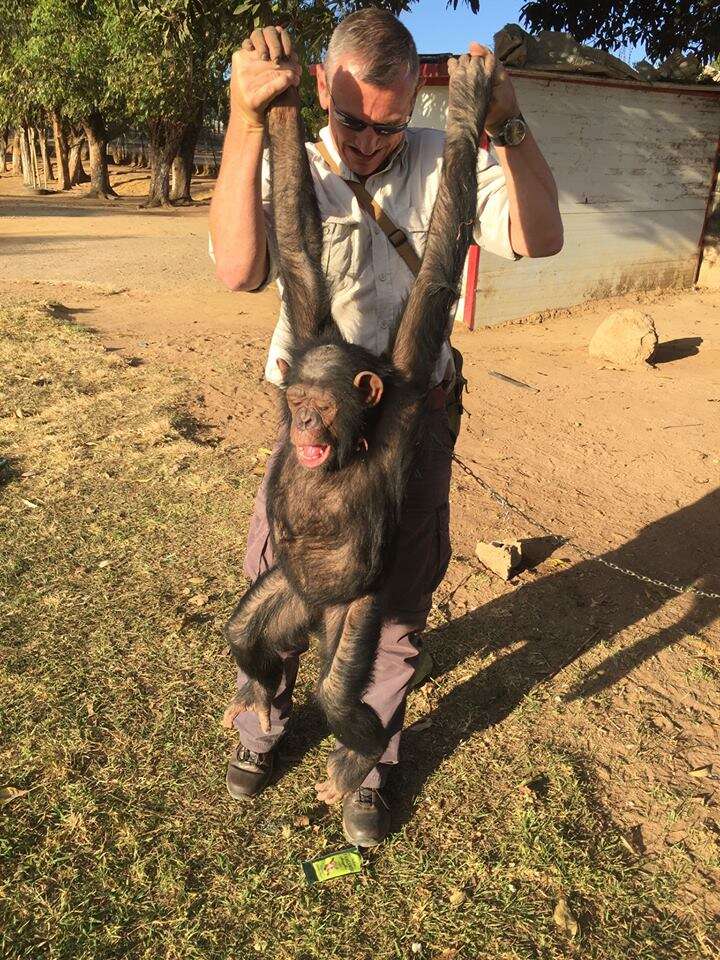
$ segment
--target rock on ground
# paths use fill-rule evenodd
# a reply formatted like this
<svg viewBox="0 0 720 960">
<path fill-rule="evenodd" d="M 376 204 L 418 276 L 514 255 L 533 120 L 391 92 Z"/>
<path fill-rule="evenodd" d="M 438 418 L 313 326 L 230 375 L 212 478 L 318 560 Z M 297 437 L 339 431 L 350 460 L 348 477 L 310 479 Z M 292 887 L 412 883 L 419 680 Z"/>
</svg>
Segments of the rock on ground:
<svg viewBox="0 0 720 960">
<path fill-rule="evenodd" d="M 521 545 L 519 541 L 510 542 L 500 541 L 485 542 L 479 541 L 476 545 L 476 555 L 483 565 L 504 580 L 509 580 L 521 563 Z"/>
<path fill-rule="evenodd" d="M 628 308 L 610 314 L 596 330 L 589 344 L 589 355 L 608 361 L 616 366 L 627 368 L 634 367 L 644 363 L 652 357 L 658 342 L 658 338 L 653 319 L 639 310 Z"/>
</svg>

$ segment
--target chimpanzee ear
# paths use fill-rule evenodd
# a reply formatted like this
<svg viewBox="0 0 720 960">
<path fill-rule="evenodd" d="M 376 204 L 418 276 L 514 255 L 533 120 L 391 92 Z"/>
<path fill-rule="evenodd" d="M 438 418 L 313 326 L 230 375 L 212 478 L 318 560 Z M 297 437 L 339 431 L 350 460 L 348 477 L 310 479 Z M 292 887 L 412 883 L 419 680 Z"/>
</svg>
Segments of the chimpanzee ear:
<svg viewBox="0 0 720 960">
<path fill-rule="evenodd" d="M 375 406 L 380 400 L 383 393 L 383 383 L 381 378 L 376 374 L 370 371 L 362 371 L 356 375 L 353 382 L 355 387 L 359 389 L 365 403 L 369 406 Z"/>
<path fill-rule="evenodd" d="M 279 356 L 276 360 L 276 362 L 284 382 L 286 380 L 290 370 L 290 366 L 288 362 Z"/>
</svg>

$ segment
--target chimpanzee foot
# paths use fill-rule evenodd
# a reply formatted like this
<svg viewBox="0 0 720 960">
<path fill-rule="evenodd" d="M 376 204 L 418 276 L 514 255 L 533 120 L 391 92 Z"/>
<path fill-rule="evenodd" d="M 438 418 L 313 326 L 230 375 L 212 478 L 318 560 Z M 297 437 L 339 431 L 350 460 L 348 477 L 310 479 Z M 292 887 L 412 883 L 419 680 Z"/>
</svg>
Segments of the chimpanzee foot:
<svg viewBox="0 0 720 960">
<path fill-rule="evenodd" d="M 378 761 L 380 756 L 367 757 L 341 745 L 332 752 L 328 760 L 327 768 L 328 772 L 328 779 L 315 785 L 318 800 L 329 805 L 333 805 L 342 801 L 344 797 L 358 789 Z"/>
<path fill-rule="evenodd" d="M 270 714 L 272 695 L 262 687 L 262 685 L 254 681 L 247 681 L 244 685 L 235 695 L 224 711 L 222 723 L 225 728 L 232 729 L 235 718 L 241 713 L 249 711 L 255 712 L 261 729 L 264 733 L 269 733 L 271 729 Z"/>
</svg>

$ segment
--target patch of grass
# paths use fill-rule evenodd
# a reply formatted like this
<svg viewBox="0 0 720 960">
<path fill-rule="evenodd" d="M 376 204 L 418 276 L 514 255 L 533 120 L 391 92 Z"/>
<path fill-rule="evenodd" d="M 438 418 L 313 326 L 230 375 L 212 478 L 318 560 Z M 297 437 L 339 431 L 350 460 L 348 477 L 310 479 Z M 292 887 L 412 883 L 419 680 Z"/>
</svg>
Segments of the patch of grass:
<svg viewBox="0 0 720 960">
<path fill-rule="evenodd" d="M 220 628 L 241 591 L 244 536 L 257 478 L 245 475 L 222 449 L 193 441 L 198 432 L 184 413 L 187 385 L 145 365 L 136 368 L 103 352 L 91 336 L 35 305 L 0 309 L 0 455 L 7 463 L 0 488 L 1 782 L 27 792 L 0 807 L 0 954 L 4 958 L 222 960 L 269 956 L 294 960 L 380 960 L 415 956 L 448 960 L 552 960 L 563 957 L 656 960 L 709 956 L 700 931 L 673 911 L 675 876 L 646 874 L 598 805 L 580 757 L 559 738 L 535 737 L 537 714 L 549 708 L 538 693 L 494 729 L 472 735 L 427 779 L 405 824 L 367 860 L 362 875 L 311 887 L 302 881 L 299 860 L 344 846 L 338 814 L 315 810 L 312 789 L 329 746 L 316 724 L 308 747 L 303 728 L 291 735 L 283 778 L 253 803 L 235 804 L 224 792 L 224 755 L 228 744 L 218 722 L 233 682 Z M 574 940 L 552 920 L 561 896 L 581 925 Z M 443 729 L 435 727 L 413 738 L 412 750 L 442 749 Z M 311 677 L 300 685 L 300 699 L 308 696 Z"/>
</svg>

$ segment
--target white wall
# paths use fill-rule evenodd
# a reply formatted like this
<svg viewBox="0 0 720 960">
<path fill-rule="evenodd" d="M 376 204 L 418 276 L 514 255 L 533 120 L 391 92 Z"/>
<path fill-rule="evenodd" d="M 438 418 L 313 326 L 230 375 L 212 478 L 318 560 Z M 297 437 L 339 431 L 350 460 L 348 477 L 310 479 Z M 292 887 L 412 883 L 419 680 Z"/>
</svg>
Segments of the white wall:
<svg viewBox="0 0 720 960">
<path fill-rule="evenodd" d="M 556 79 L 514 76 L 520 105 L 556 177 L 565 231 L 565 247 L 560 255 L 547 259 L 509 262 L 481 253 L 476 314 L 478 324 L 492 324 L 583 301 L 656 286 L 692 284 L 720 122 L 720 97 L 701 97 L 679 91 L 657 91 L 572 83 Z M 444 128 L 447 87 L 425 87 L 419 96 L 413 123 Z"/>
</svg>

